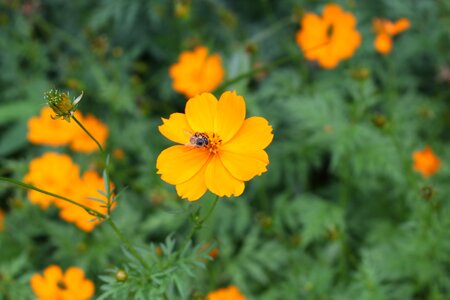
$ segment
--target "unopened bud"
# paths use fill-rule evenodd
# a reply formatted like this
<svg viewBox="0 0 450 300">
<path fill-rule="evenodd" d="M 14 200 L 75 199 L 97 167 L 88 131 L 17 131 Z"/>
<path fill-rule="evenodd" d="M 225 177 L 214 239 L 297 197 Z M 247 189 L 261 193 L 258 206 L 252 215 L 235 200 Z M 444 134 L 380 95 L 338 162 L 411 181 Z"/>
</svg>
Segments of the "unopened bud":
<svg viewBox="0 0 450 300">
<path fill-rule="evenodd" d="M 370 73 L 369 69 L 362 67 L 361 68 L 357 68 L 352 70 L 351 73 L 352 78 L 356 80 L 366 80 L 370 75 Z"/>
<path fill-rule="evenodd" d="M 116 272 L 115 276 L 116 280 L 120 282 L 125 282 L 127 280 L 128 276 L 127 272 L 124 270 L 120 269 Z"/>
<path fill-rule="evenodd" d="M 386 118 L 382 115 L 378 114 L 374 116 L 373 115 L 372 122 L 375 126 L 379 128 L 383 128 L 386 124 Z"/>
<path fill-rule="evenodd" d="M 428 201 L 432 200 L 433 197 L 435 193 L 435 191 L 432 186 L 425 186 L 421 188 L 421 195 L 424 200 Z"/>
</svg>

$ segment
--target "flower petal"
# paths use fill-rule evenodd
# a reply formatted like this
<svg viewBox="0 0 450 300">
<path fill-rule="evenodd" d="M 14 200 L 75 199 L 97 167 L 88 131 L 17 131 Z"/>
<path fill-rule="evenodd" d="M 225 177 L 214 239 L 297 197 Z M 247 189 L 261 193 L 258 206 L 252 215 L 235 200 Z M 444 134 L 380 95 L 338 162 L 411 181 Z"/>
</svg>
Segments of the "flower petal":
<svg viewBox="0 0 450 300">
<path fill-rule="evenodd" d="M 205 176 L 205 183 L 209 190 L 220 197 L 225 196 L 229 197 L 233 195 L 237 197 L 243 193 L 245 186 L 243 182 L 237 179 L 231 175 L 229 171 L 225 168 L 218 155 L 214 155 L 211 159 L 207 165 Z"/>
<path fill-rule="evenodd" d="M 157 174 L 161 174 L 161 179 L 171 184 L 175 184 L 176 185 L 184 182 L 190 179 L 198 172 L 208 159 L 210 152 L 203 148 L 196 148 L 179 145 L 176 145 L 168 148 L 161 152 L 157 159 L 156 166 L 158 170 Z"/>
<path fill-rule="evenodd" d="M 174 113 L 170 115 L 169 119 L 162 118 L 163 124 L 158 127 L 159 131 L 167 138 L 177 143 L 184 144 L 188 144 L 189 140 L 193 133 L 193 132 L 187 121 L 185 114 L 179 113 Z"/>
<path fill-rule="evenodd" d="M 216 98 L 210 93 L 203 93 L 188 100 L 185 110 L 187 121 L 190 126 L 194 132 L 213 132 L 214 128 L 214 123 L 216 115 L 218 102 Z"/>
<path fill-rule="evenodd" d="M 249 152 L 253 150 L 261 150 L 267 147 L 271 142 L 273 138 L 272 129 L 268 122 L 265 118 L 259 117 L 252 117 L 245 120 L 241 128 L 236 134 L 229 142 L 222 145 L 220 150 L 226 150 L 237 153 L 244 153 Z"/>
<path fill-rule="evenodd" d="M 182 198 L 184 198 L 190 201 L 195 201 L 202 197 L 207 190 L 207 187 L 205 183 L 205 174 L 208 163 L 205 163 L 201 169 L 190 179 L 180 184 L 177 184 L 176 187 L 177 194 Z"/>
<path fill-rule="evenodd" d="M 236 178 L 243 181 L 247 181 L 258 175 L 258 176 L 267 171 L 266 167 L 269 163 L 268 154 L 263 150 L 256 150 L 251 152 L 245 153 L 236 153 L 228 151 L 221 151 L 219 155 L 222 162 L 226 169 Z"/>
<path fill-rule="evenodd" d="M 35 274 L 31 277 L 30 284 L 33 291 L 39 299 L 41 298 L 48 299 L 55 295 L 57 293 L 57 289 L 56 282 L 48 282 L 42 275 L 38 274 Z"/>
<path fill-rule="evenodd" d="M 231 139 L 241 127 L 244 121 L 246 112 L 246 108 L 243 96 L 238 96 L 235 91 L 231 92 L 227 91 L 222 94 L 219 100 L 217 108 L 217 113 L 214 125 L 214 132 L 219 135 L 223 143 L 225 143 Z"/>
<path fill-rule="evenodd" d="M 392 47 L 392 40 L 390 36 L 386 34 L 378 34 L 375 39 L 374 42 L 374 46 L 377 51 L 382 54 L 387 54 L 391 51 Z"/>
</svg>

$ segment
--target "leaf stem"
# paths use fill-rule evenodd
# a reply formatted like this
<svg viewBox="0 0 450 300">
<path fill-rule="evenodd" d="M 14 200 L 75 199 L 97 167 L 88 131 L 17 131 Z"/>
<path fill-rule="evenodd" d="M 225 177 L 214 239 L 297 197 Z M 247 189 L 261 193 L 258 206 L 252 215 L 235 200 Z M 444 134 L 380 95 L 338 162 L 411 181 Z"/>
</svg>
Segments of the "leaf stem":
<svg viewBox="0 0 450 300">
<path fill-rule="evenodd" d="M 267 71 L 274 68 L 287 62 L 292 61 L 300 57 L 301 55 L 320 48 L 321 47 L 327 45 L 329 41 L 323 43 L 309 49 L 304 50 L 303 53 L 299 51 L 299 55 L 294 55 L 282 57 L 272 62 L 262 66 L 253 69 L 247 72 L 245 72 L 225 82 L 219 86 L 216 90 L 219 94 L 223 92 L 229 85 L 236 83 L 243 79 L 252 77 L 256 74 L 260 72 Z"/>
<path fill-rule="evenodd" d="M 176 256 L 178 256 L 184 251 L 188 244 L 194 236 L 197 231 L 201 228 L 203 224 L 210 216 L 214 210 L 217 204 L 220 197 L 216 196 L 213 203 L 211 204 L 210 208 L 203 218 L 199 220 L 194 219 L 195 224 L 192 229 L 190 233 L 187 237 L 178 251 L 177 250 Z"/>
<path fill-rule="evenodd" d="M 137 251 L 131 244 L 129 241 L 122 233 L 116 225 L 111 218 L 108 217 L 106 220 L 116 234 L 129 251 L 145 268 L 150 269 L 150 266 Z"/>
</svg>

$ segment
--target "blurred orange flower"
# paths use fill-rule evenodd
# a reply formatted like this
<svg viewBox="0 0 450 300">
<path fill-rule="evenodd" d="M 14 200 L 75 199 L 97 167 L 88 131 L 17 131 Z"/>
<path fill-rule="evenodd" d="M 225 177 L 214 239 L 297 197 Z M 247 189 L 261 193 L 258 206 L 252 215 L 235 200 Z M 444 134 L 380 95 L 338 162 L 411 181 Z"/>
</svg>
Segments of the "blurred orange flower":
<svg viewBox="0 0 450 300">
<path fill-rule="evenodd" d="M 435 174 L 439 169 L 441 165 L 440 159 L 435 155 L 430 147 L 426 146 L 423 150 L 419 151 L 415 151 L 412 156 L 414 164 L 414 170 L 422 174 L 422 176 L 426 178 Z"/>
<path fill-rule="evenodd" d="M 69 145 L 71 149 L 78 152 L 89 153 L 98 150 L 94 141 L 74 122 L 67 122 L 64 120 L 56 120 L 52 118 L 53 114 L 53 110 L 49 107 L 44 107 L 41 111 L 40 116 L 30 118 L 28 122 L 28 130 L 27 137 L 30 142 L 34 144 L 47 145 L 56 147 L 59 146 Z M 92 115 L 88 115 L 85 117 L 77 110 L 74 115 L 89 131 L 99 142 L 103 147 L 108 136 L 108 129 L 106 125 Z"/>
<path fill-rule="evenodd" d="M 382 54 L 386 55 L 391 51 L 393 46 L 392 37 L 406 30 L 410 27 L 410 21 L 406 18 L 402 18 L 398 20 L 394 23 L 388 20 L 379 18 L 375 18 L 373 21 L 373 28 L 376 34 L 376 37 L 374 41 L 374 46 L 377 51 Z"/>
<path fill-rule="evenodd" d="M 88 115 L 85 117 L 81 116 L 76 117 L 90 133 L 95 137 L 103 148 L 109 133 L 108 128 L 105 124 L 98 119 L 92 115 Z M 70 148 L 75 151 L 85 153 L 90 153 L 98 150 L 97 144 L 80 128 L 77 125 L 77 130 L 76 130 L 72 139 L 70 143 Z"/>
<path fill-rule="evenodd" d="M 194 96 L 203 92 L 211 92 L 222 82 L 224 75 L 224 71 L 221 58 L 219 54 L 208 55 L 208 49 L 203 46 L 198 46 L 192 51 L 186 51 L 182 52 L 177 63 L 172 65 L 169 70 L 169 74 L 173 81 L 172 86 L 174 90 L 183 94 L 189 98 Z"/>
<path fill-rule="evenodd" d="M 215 291 L 208 293 L 207 298 L 207 300 L 245 300 L 246 298 L 245 296 L 241 294 L 241 293 L 237 287 L 233 285 L 230 286 L 225 288 L 222 288 Z"/>
<path fill-rule="evenodd" d="M 77 267 L 69 267 L 65 273 L 63 273 L 60 267 L 56 265 L 50 265 L 44 270 L 43 275 L 39 274 L 34 274 L 31 278 L 30 283 L 31 287 L 37 298 L 37 300 L 89 300 L 94 294 L 95 288 L 93 282 L 85 277 L 83 270 Z"/>
<path fill-rule="evenodd" d="M 24 182 L 31 184 L 39 188 L 61 195 L 71 195 L 73 192 L 75 187 L 79 186 L 79 169 L 78 165 L 74 163 L 68 155 L 51 152 L 47 152 L 40 157 L 32 160 L 29 165 L 29 170 L 23 179 Z M 46 209 L 51 204 L 53 204 L 62 200 L 43 194 L 33 190 L 28 190 L 28 199 L 33 203 L 38 204 L 41 208 Z"/>
<path fill-rule="evenodd" d="M 77 126 L 74 122 L 69 123 L 63 120 L 56 120 L 52 119 L 53 111 L 50 107 L 44 107 L 41 111 L 39 116 L 32 117 L 28 121 L 28 130 L 27 137 L 30 142 L 34 144 L 37 144 L 53 146 L 61 146 L 69 144 L 73 137 Z M 75 116 L 79 116 L 80 112 L 75 112 Z"/>
<path fill-rule="evenodd" d="M 195 96 L 187 101 L 184 114 L 180 113 L 171 114 L 169 119 L 162 119 L 163 125 L 159 126 L 159 130 L 165 137 L 179 144 L 168 148 L 161 152 L 157 159 L 156 167 L 163 180 L 176 186 L 178 195 L 191 201 L 197 200 L 208 190 L 219 196 L 238 196 L 242 194 L 245 187 L 244 182 L 267 171 L 266 167 L 269 163 L 268 155 L 264 150 L 273 140 L 272 128 L 264 117 L 252 117 L 245 120 L 246 108 L 243 96 L 239 96 L 234 92 L 224 92 L 218 101 L 214 95 L 207 93 Z"/>
<path fill-rule="evenodd" d="M 5 215 L 4 217 L 4 212 L 1 208 L 0 210 L 0 232 L 4 230 L 4 221 Z"/>
<path fill-rule="evenodd" d="M 105 192 L 103 178 L 98 175 L 95 171 L 86 171 L 81 179 L 80 183 L 76 190 L 71 195 L 72 199 L 88 207 L 96 210 L 104 214 L 107 214 L 107 210 L 104 203 L 91 199 L 89 197 L 97 198 L 101 200 L 106 201 L 105 197 L 98 192 L 101 191 Z M 98 220 L 93 220 L 95 217 L 82 208 L 67 202 L 61 201 L 56 204 L 61 209 L 59 214 L 61 218 L 68 222 L 73 223 L 80 229 L 86 232 L 91 232 L 100 221 Z M 111 190 L 113 187 L 111 184 Z"/>
<path fill-rule="evenodd" d="M 355 29 L 357 21 L 353 14 L 344 11 L 336 4 L 327 4 L 324 8 L 322 17 L 312 13 L 306 13 L 301 20 L 301 28 L 297 33 L 296 39 L 299 46 L 303 51 L 306 58 L 310 60 L 317 60 L 320 65 L 324 68 L 330 69 L 336 67 L 340 61 L 351 57 L 360 45 L 362 39 L 360 33 Z"/>
</svg>

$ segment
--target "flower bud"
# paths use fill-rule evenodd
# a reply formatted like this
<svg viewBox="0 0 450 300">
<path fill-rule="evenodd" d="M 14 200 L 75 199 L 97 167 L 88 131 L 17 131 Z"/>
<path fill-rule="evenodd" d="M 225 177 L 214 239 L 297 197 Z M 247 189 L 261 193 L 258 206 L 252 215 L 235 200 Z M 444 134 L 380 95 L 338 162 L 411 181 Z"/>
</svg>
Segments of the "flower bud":
<svg viewBox="0 0 450 300">
<path fill-rule="evenodd" d="M 56 90 L 51 90 L 45 93 L 44 97 L 48 104 L 50 108 L 54 111 L 56 115 L 51 117 L 54 119 L 58 119 L 61 118 L 69 122 L 70 122 L 70 119 L 76 110 L 79 103 L 83 95 L 83 93 L 79 96 L 72 102 L 66 93 L 63 93 Z"/>
<path fill-rule="evenodd" d="M 120 282 L 125 282 L 127 280 L 128 276 L 127 272 L 125 270 L 121 269 L 120 269 L 116 272 L 115 276 L 116 280 Z"/>
</svg>

